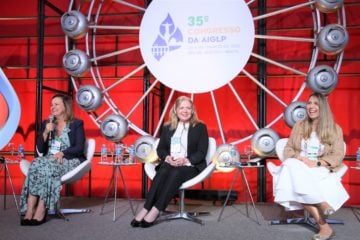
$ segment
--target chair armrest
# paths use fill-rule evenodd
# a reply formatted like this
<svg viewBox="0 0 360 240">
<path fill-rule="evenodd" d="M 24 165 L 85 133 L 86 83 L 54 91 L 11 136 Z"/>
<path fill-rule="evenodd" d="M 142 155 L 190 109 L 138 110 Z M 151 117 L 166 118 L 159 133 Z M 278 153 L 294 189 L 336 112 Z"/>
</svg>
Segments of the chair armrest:
<svg viewBox="0 0 360 240">
<path fill-rule="evenodd" d="M 90 171 L 91 167 L 91 160 L 86 160 L 70 171 L 62 176 L 61 179 L 62 184 L 67 184 L 76 181 L 81 178 L 88 172 Z"/>
<path fill-rule="evenodd" d="M 341 179 L 348 169 L 347 165 L 343 164 L 342 164 L 340 168 L 338 169 L 339 170 L 333 173 L 334 174 L 339 178 Z"/>
<path fill-rule="evenodd" d="M 180 187 L 180 189 L 185 189 L 190 187 L 196 184 L 201 182 L 205 179 L 215 170 L 216 164 L 214 163 L 210 163 L 206 168 L 195 177 L 183 183 Z"/>
<path fill-rule="evenodd" d="M 145 163 L 144 166 L 145 171 L 148 177 L 152 180 L 154 179 L 152 178 L 154 178 L 156 174 L 156 169 L 155 171 L 156 164 L 150 163 Z"/>
<path fill-rule="evenodd" d="M 32 163 L 27 160 L 23 159 L 24 160 L 21 160 L 19 164 L 21 172 L 26 176 L 27 176 L 29 168 L 31 164 Z"/>
</svg>

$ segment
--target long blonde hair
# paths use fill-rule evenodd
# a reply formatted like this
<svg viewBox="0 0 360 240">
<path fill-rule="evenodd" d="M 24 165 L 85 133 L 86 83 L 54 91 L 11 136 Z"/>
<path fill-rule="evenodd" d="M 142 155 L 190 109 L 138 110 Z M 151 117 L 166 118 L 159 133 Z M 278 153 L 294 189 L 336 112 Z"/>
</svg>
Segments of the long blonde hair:
<svg viewBox="0 0 360 240">
<path fill-rule="evenodd" d="M 188 101 L 191 105 L 192 110 L 192 114 L 190 119 L 189 122 L 192 126 L 195 126 L 200 121 L 198 118 L 193 102 L 189 97 L 185 96 L 181 96 L 177 98 L 173 107 L 169 113 L 169 121 L 164 124 L 166 125 L 170 125 L 170 129 L 172 130 L 176 128 L 178 124 L 179 120 L 176 114 L 176 110 L 180 104 L 184 101 Z"/>
<path fill-rule="evenodd" d="M 333 117 L 327 98 L 327 96 L 325 96 L 319 93 L 313 93 L 309 96 L 309 100 L 311 97 L 315 97 L 318 99 L 319 107 L 319 115 L 318 122 L 316 128 L 316 133 L 322 143 L 324 143 L 331 144 L 333 141 L 335 136 L 336 130 L 336 124 Z M 312 119 L 310 119 L 308 115 L 307 115 L 303 122 L 303 134 L 302 134 L 305 139 L 309 138 L 312 131 Z"/>
</svg>

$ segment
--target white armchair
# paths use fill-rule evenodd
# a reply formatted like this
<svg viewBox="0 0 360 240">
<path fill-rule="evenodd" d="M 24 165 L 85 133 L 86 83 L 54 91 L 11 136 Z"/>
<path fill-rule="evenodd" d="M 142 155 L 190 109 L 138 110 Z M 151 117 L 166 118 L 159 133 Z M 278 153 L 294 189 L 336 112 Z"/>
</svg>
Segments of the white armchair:
<svg viewBox="0 0 360 240">
<path fill-rule="evenodd" d="M 87 139 L 85 145 L 85 152 L 86 160 L 84 161 L 72 170 L 67 173 L 61 177 L 61 183 L 64 184 L 74 183 L 75 182 L 81 178 L 87 173 L 90 171 L 91 167 L 92 158 L 93 158 L 95 150 L 95 139 Z M 79 213 L 90 212 L 90 210 L 88 209 L 59 209 L 59 214 L 62 216 L 67 213 Z M 24 159 L 20 162 L 20 168 L 22 172 L 26 177 L 28 173 L 28 172 L 31 162 L 28 161 Z"/>
<path fill-rule="evenodd" d="M 306 224 L 311 226 L 312 227 L 317 228 L 316 223 L 314 219 L 310 217 L 309 213 L 304 209 L 304 213 L 303 217 L 297 218 L 290 218 L 283 220 L 271 220 L 270 223 L 271 225 L 288 224 Z M 284 161 L 284 149 L 287 143 L 288 139 L 289 138 L 283 138 L 279 140 L 278 140 L 276 144 L 276 153 L 280 161 Z M 342 177 L 346 172 L 348 168 L 347 166 L 343 164 L 341 169 L 333 173 L 335 176 L 341 179 Z M 267 165 L 267 169 L 271 172 L 277 171 L 280 166 L 276 166 L 272 163 L 270 161 Z M 344 224 L 343 221 L 339 220 L 331 219 L 326 219 L 326 222 L 330 224 Z M 344 142 L 344 152 L 346 152 L 346 145 Z"/>
<path fill-rule="evenodd" d="M 179 189 L 180 193 L 179 210 L 178 212 L 164 215 L 159 218 L 158 221 L 172 220 L 179 219 L 183 219 L 201 224 L 203 224 L 202 220 L 189 213 L 185 211 L 184 203 L 185 195 L 185 190 L 201 182 L 211 175 L 214 170 L 216 165 L 211 161 L 214 154 L 216 150 L 216 142 L 214 138 L 209 138 L 209 144 L 207 153 L 206 157 L 207 167 L 203 171 L 193 178 L 185 182 L 181 185 Z M 156 165 L 152 163 L 146 163 L 144 167 L 147 175 L 152 181 L 156 173 L 155 169 Z M 158 141 L 155 144 L 154 148 L 156 148 Z"/>
</svg>

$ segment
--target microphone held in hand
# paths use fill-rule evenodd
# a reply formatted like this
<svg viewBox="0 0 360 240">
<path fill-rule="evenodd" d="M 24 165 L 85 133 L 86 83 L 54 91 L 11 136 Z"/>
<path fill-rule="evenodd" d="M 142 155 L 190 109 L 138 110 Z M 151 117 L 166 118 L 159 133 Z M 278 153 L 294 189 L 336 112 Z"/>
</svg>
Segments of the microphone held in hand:
<svg viewBox="0 0 360 240">
<path fill-rule="evenodd" d="M 54 117 L 55 119 L 54 115 L 49 115 L 48 120 L 49 123 L 53 123 L 54 121 Z M 50 131 L 48 136 L 49 142 L 53 139 L 53 131 Z"/>
</svg>

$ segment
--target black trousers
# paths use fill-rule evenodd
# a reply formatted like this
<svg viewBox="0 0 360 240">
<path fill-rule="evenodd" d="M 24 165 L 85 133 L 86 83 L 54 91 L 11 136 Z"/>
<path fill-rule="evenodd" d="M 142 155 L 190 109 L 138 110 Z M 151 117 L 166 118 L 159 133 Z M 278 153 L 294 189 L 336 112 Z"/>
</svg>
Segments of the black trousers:
<svg viewBox="0 0 360 240">
<path fill-rule="evenodd" d="M 198 170 L 194 167 L 185 166 L 179 167 L 174 167 L 167 163 L 163 162 L 157 171 L 149 191 L 146 197 L 146 200 L 144 206 L 145 209 L 150 210 L 154 205 L 159 211 L 164 211 L 169 203 L 173 197 L 177 192 L 182 184 L 183 183 L 199 174 Z"/>
</svg>

